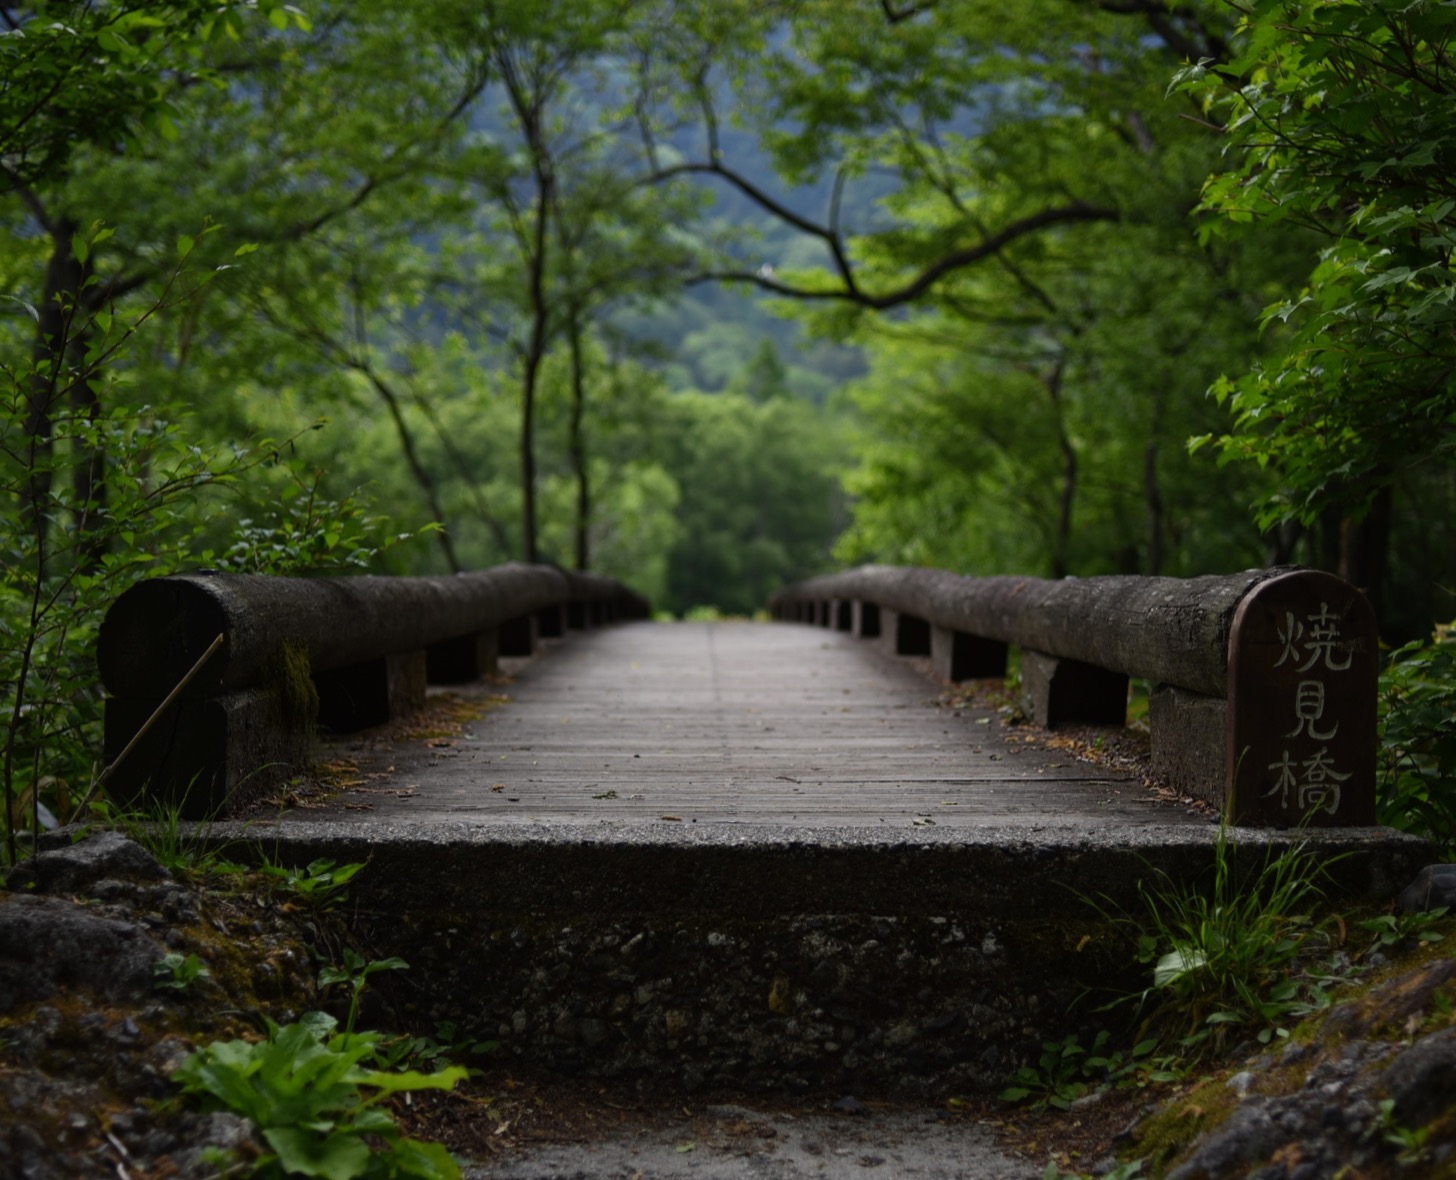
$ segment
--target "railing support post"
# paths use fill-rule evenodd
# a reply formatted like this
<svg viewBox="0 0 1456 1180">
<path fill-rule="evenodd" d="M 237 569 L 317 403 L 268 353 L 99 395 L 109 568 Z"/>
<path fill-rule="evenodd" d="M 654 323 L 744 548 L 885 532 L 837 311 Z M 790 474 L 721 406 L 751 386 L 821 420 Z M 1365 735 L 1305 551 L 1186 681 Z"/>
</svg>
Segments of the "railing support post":
<svg viewBox="0 0 1456 1180">
<path fill-rule="evenodd" d="M 530 614 L 505 621 L 498 627 L 498 654 L 503 657 L 523 657 L 532 655 L 538 645 L 538 625 L 536 615 Z"/>
<path fill-rule="evenodd" d="M 881 607 L 881 638 L 886 650 L 892 654 L 904 656 L 931 656 L 931 628 L 929 623 L 922 618 Z"/>
<path fill-rule="evenodd" d="M 976 678 L 1005 678 L 1007 671 L 1008 647 L 1006 643 L 936 626 L 932 627 L 931 640 L 932 667 L 938 678 L 953 683 Z"/>
<path fill-rule="evenodd" d="M 1219 808 L 1223 805 L 1226 782 L 1225 752 L 1228 703 L 1224 698 L 1207 696 L 1171 686 L 1160 686 L 1150 695 L 1148 716 L 1153 771 L 1181 792 Z"/>
<path fill-rule="evenodd" d="M 1125 724 L 1128 687 L 1127 675 L 1075 660 L 1055 657 L 1023 648 L 1021 655 L 1021 673 L 1024 707 L 1037 724 L 1051 729 L 1063 724 L 1120 725 Z"/>
<path fill-rule="evenodd" d="M 442 685 L 473 683 L 481 677 L 498 672 L 498 635 L 495 627 L 477 633 L 432 644 L 426 649 L 427 677 L 430 683 Z"/>
<path fill-rule="evenodd" d="M 350 732 L 379 724 L 423 707 L 426 695 L 427 675 L 427 657 L 424 649 L 390 654 L 355 665 L 315 672 L 313 676 L 319 699 L 318 723 L 333 732 Z"/>
</svg>

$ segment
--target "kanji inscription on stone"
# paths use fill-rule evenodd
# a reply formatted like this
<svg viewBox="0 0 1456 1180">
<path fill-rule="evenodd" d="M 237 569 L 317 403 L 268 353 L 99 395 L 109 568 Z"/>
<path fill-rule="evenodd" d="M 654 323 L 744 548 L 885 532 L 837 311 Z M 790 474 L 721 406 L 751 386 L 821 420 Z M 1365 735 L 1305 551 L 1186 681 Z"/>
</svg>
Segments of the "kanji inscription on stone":
<svg viewBox="0 0 1456 1180">
<path fill-rule="evenodd" d="M 1260 584 L 1243 599 L 1235 614 L 1229 641 L 1227 748 L 1228 799 L 1233 823 L 1263 826 L 1359 826 L 1375 824 L 1376 689 L 1379 657 L 1377 628 L 1372 608 L 1360 590 L 1332 574 L 1297 570 Z"/>
</svg>

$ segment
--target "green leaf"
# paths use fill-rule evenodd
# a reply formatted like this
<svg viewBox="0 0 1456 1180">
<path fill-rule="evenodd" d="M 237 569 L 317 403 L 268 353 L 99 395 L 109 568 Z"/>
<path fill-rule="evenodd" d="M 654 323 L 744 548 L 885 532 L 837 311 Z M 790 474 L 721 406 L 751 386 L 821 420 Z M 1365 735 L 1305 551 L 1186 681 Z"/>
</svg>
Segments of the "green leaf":
<svg viewBox="0 0 1456 1180">
<path fill-rule="evenodd" d="M 427 1074 L 414 1071 L 390 1072 L 366 1072 L 360 1079 L 360 1083 L 376 1088 L 381 1095 L 385 1095 L 408 1090 L 434 1089 L 447 1091 L 468 1078 L 469 1072 L 465 1067 L 451 1066 L 438 1072 Z"/>
<path fill-rule="evenodd" d="M 389 1153 L 390 1164 L 397 1169 L 397 1175 L 415 1178 L 415 1180 L 459 1180 L 461 1173 L 459 1165 L 442 1144 L 411 1139 L 402 1139 L 393 1145 Z"/>
<path fill-rule="evenodd" d="M 1205 966 L 1207 959 L 1202 951 L 1192 948 L 1180 948 L 1166 954 L 1159 959 L 1154 969 L 1154 987 L 1168 987 L 1183 977 Z"/>
<path fill-rule="evenodd" d="M 296 1175 L 321 1177 L 325 1180 L 353 1180 L 367 1172 L 370 1160 L 370 1151 L 366 1143 L 356 1136 L 346 1135 L 322 1136 L 298 1127 L 276 1127 L 263 1129 L 263 1137 L 277 1154 L 285 1171 Z"/>
</svg>

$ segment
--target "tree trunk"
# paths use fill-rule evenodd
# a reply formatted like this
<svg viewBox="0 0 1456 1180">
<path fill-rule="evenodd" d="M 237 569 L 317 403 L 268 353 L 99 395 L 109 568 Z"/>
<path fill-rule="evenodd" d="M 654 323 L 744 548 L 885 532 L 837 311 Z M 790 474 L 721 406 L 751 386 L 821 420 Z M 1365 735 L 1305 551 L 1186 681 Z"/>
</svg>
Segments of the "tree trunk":
<svg viewBox="0 0 1456 1180">
<path fill-rule="evenodd" d="M 1382 601 L 1382 587 L 1387 567 L 1393 514 L 1394 490 L 1388 483 L 1376 493 L 1366 514 L 1358 519 L 1348 515 L 1341 521 L 1338 574 L 1364 592 L 1379 618 Z"/>
<path fill-rule="evenodd" d="M 538 562 L 536 507 L 536 468 L 534 454 L 534 410 L 540 368 L 547 348 L 549 311 L 545 286 L 548 216 L 552 185 L 549 173 L 538 171 L 538 190 L 534 238 L 530 262 L 530 302 L 532 313 L 531 331 L 524 358 L 520 444 L 522 495 L 522 525 L 524 560 L 528 563 Z"/>
<path fill-rule="evenodd" d="M 577 484 L 575 533 L 575 565 L 578 570 L 590 569 L 589 536 L 591 501 L 588 465 L 583 429 L 585 401 L 585 376 L 580 324 L 574 309 L 568 321 L 572 371 L 572 405 L 569 442 L 570 457 L 575 472 Z"/>
<path fill-rule="evenodd" d="M 1304 525 L 1297 520 L 1290 520 L 1282 523 L 1269 531 L 1266 535 L 1266 565 L 1271 566 L 1289 564 L 1293 562 L 1296 549 L 1306 532 Z"/>
<path fill-rule="evenodd" d="M 28 474 L 20 508 L 22 518 L 44 554 L 48 528 L 47 508 L 53 481 L 53 424 L 56 405 L 67 385 L 66 364 L 84 271 L 71 245 L 76 225 L 66 218 L 48 226 L 52 244 L 41 305 L 37 308 L 37 324 L 32 352 L 33 369 L 26 413 L 27 462 Z"/>
<path fill-rule="evenodd" d="M 520 456 L 522 495 L 522 536 L 524 561 L 534 565 L 538 560 L 535 490 L 534 429 L 534 408 L 537 378 L 544 346 L 544 318 L 538 311 L 526 357 L 522 393 L 522 407 L 520 425 Z"/>
<path fill-rule="evenodd" d="M 525 562 L 538 562 L 536 503 L 536 469 L 534 453 L 534 414 L 538 380 L 549 337 L 549 308 L 546 288 L 547 248 L 550 212 L 555 200 L 554 174 L 543 123 L 544 92 L 530 92 L 511 53 L 503 47 L 496 53 L 496 61 L 531 155 L 531 166 L 536 188 L 534 218 L 529 244 L 521 243 L 527 255 L 531 327 L 523 358 L 522 403 L 519 441 L 522 491 L 522 539 Z"/>
<path fill-rule="evenodd" d="M 1144 493 L 1147 510 L 1147 555 L 1145 572 L 1151 576 L 1159 576 L 1164 559 L 1164 504 L 1159 483 L 1158 464 L 1161 431 L 1167 391 L 1154 392 L 1153 409 L 1149 440 L 1144 454 Z"/>
<path fill-rule="evenodd" d="M 1341 534 L 1344 515 L 1339 506 L 1332 506 L 1324 509 L 1319 516 L 1316 535 L 1317 549 L 1314 563 L 1318 568 L 1334 573 L 1340 568 Z"/>
<path fill-rule="evenodd" d="M 1078 473 L 1078 458 L 1076 450 L 1065 428 L 1061 395 L 1066 356 L 1061 356 L 1057 361 L 1045 383 L 1056 417 L 1057 436 L 1063 459 L 1062 483 L 1059 501 L 1059 510 L 1051 564 L 1051 577 L 1064 578 L 1069 570 L 1070 540 Z"/>
</svg>

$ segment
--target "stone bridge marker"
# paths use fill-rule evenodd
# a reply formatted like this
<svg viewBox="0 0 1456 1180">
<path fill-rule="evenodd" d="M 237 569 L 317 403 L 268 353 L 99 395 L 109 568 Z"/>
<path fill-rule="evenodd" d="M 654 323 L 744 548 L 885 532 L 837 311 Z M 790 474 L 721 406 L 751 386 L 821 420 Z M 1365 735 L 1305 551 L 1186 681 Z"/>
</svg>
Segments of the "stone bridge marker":
<svg viewBox="0 0 1456 1180">
<path fill-rule="evenodd" d="M 1235 824 L 1280 827 L 1374 825 L 1375 812 L 1376 686 L 1379 656 L 1376 620 L 1365 596 L 1341 578 L 1315 571 L 1298 571 L 1261 583 L 1241 601 L 1233 620 L 1229 646 L 1228 766 L 1231 819 Z"/>
</svg>

